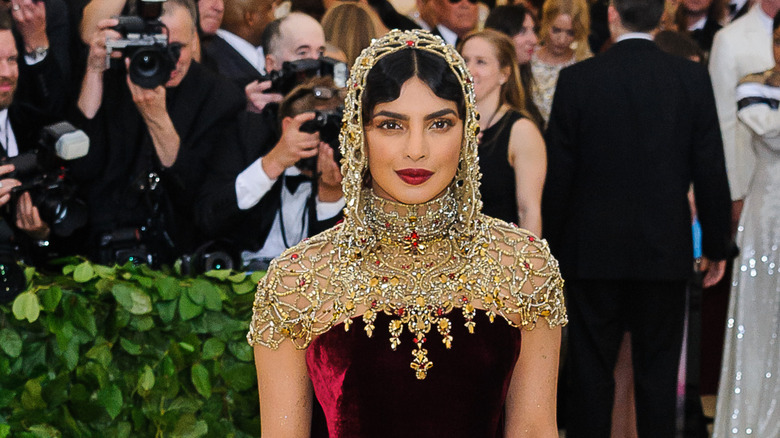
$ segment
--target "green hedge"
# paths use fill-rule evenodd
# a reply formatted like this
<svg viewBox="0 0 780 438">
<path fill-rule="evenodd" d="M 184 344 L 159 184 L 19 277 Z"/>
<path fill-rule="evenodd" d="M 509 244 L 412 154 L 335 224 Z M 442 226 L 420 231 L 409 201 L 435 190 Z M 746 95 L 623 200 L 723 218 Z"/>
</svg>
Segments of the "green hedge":
<svg viewBox="0 0 780 438">
<path fill-rule="evenodd" d="M 0 305 L 0 437 L 232 437 L 259 436 L 259 411 L 252 351 L 245 338 L 250 318 L 255 285 L 264 273 L 247 274 L 215 271 L 196 278 L 184 277 L 173 271 L 156 271 L 144 266 L 107 267 L 76 259 L 65 260 L 61 275 L 50 275 L 27 268 L 28 290 L 19 295 L 12 304 Z"/>
</svg>

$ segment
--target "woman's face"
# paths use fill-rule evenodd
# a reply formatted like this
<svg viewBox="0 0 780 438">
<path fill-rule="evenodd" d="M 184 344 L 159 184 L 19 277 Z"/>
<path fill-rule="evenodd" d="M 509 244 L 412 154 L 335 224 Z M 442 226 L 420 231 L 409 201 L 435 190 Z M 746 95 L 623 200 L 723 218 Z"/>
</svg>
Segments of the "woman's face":
<svg viewBox="0 0 780 438">
<path fill-rule="evenodd" d="M 571 16 L 567 14 L 561 14 L 554 19 L 550 25 L 549 31 L 545 45 L 550 53 L 557 56 L 564 56 L 569 52 L 571 44 L 573 43 L 575 35 Z"/>
<path fill-rule="evenodd" d="M 472 37 L 465 42 L 462 48 L 462 54 L 467 66 L 473 77 L 475 94 L 478 101 L 483 99 L 493 93 L 499 93 L 502 85 L 506 82 L 508 75 L 508 68 L 502 69 L 500 65 L 493 46 L 488 40 L 480 37 Z"/>
<path fill-rule="evenodd" d="M 515 47 L 519 64 L 522 65 L 526 64 L 530 62 L 536 46 L 538 43 L 538 38 L 534 30 L 534 21 L 530 14 L 526 14 L 521 30 L 512 37 Z"/>
<path fill-rule="evenodd" d="M 413 77 L 403 84 L 399 97 L 394 101 L 378 104 L 374 107 L 373 118 L 365 122 L 365 128 L 368 162 L 374 192 L 378 197 L 406 204 L 421 204 L 437 197 L 452 183 L 457 170 L 463 133 L 463 122 L 458 116 L 456 103 L 439 97 L 420 79 Z"/>
<path fill-rule="evenodd" d="M 776 66 L 780 66 L 780 28 L 773 31 L 773 50 L 774 58 L 776 62 Z"/>
</svg>

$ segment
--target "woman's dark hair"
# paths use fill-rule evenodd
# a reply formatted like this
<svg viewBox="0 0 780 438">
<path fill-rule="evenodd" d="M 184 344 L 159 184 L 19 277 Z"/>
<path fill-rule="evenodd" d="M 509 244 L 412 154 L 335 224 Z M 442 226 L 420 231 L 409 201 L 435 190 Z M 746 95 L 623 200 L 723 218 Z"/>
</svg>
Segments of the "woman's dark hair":
<svg viewBox="0 0 780 438">
<path fill-rule="evenodd" d="M 533 16 L 528 9 L 521 5 L 502 5 L 494 8 L 488 16 L 483 27 L 494 29 L 512 37 L 522 30 L 526 15 L 531 15 L 533 20 Z"/>
<path fill-rule="evenodd" d="M 780 26 L 780 12 L 779 12 L 774 16 L 773 23 L 773 31 L 778 29 Z"/>
<path fill-rule="evenodd" d="M 404 49 L 386 56 L 378 61 L 367 75 L 365 87 L 361 95 L 362 109 L 362 117 L 365 124 L 373 117 L 373 110 L 377 104 L 394 101 L 400 96 L 402 85 L 410 78 L 417 77 L 431 89 L 436 96 L 456 103 L 460 120 L 465 118 L 465 98 L 460 81 L 444 58 L 432 53 L 417 49 Z"/>
</svg>

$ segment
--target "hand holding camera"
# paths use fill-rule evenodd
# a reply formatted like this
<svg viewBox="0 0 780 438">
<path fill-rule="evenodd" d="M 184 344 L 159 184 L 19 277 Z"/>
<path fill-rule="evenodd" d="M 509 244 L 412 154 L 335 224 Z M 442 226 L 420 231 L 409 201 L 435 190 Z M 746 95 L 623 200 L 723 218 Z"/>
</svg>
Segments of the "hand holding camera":
<svg viewBox="0 0 780 438">
<path fill-rule="evenodd" d="M 247 110 L 253 112 L 259 113 L 262 112 L 266 105 L 273 102 L 278 103 L 283 100 L 283 95 L 278 93 L 271 93 L 265 92 L 271 88 L 272 84 L 270 80 L 261 81 L 257 80 L 248 84 L 245 88 L 245 93 L 247 97 L 248 105 Z"/>
<path fill-rule="evenodd" d="M 16 179 L 12 178 L 4 178 L 0 180 L 0 206 L 6 205 L 11 198 L 11 193 L 13 189 L 22 183 Z M 8 174 L 14 172 L 15 168 L 13 164 L 4 164 L 0 166 L 0 176 Z"/>
<path fill-rule="evenodd" d="M 16 27 L 23 38 L 26 53 L 32 53 L 39 49 L 49 48 L 49 41 L 46 32 L 46 6 L 44 2 L 39 0 L 14 0 L 11 9 L 11 14 L 15 22 Z"/>
<path fill-rule="evenodd" d="M 317 155 L 320 142 L 320 138 L 318 133 L 313 133 L 301 132 L 300 127 L 306 122 L 314 119 L 316 114 L 313 112 L 306 112 L 293 117 L 285 117 L 282 121 L 282 135 L 276 146 L 263 158 L 263 169 L 269 178 L 276 179 L 289 167 L 291 167 L 301 160 Z"/>
<path fill-rule="evenodd" d="M 112 29 L 119 24 L 118 20 L 114 18 L 101 20 L 98 24 L 98 30 L 93 36 L 90 45 L 87 66 L 87 70 L 97 73 L 101 73 L 108 68 L 106 61 L 107 53 L 107 41 L 121 38 L 121 34 Z M 119 59 L 122 55 L 118 51 L 110 54 L 111 57 Z"/>
<path fill-rule="evenodd" d="M 324 142 L 320 142 L 317 163 L 317 174 L 319 175 L 318 194 L 319 200 L 323 202 L 335 202 L 342 198 L 343 194 L 341 182 L 343 178 L 339 165 L 334 156 L 336 153 L 330 144 Z"/>
</svg>

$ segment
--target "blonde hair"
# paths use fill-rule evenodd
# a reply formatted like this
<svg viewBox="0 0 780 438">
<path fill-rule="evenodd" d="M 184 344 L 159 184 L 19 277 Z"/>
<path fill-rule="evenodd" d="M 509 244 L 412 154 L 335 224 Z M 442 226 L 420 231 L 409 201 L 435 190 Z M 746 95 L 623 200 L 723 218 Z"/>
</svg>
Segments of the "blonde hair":
<svg viewBox="0 0 780 438">
<path fill-rule="evenodd" d="M 376 12 L 371 8 L 363 3 L 348 1 L 339 1 L 325 13 L 321 22 L 325 35 L 326 41 L 343 50 L 347 58 L 347 64 L 351 67 L 361 51 L 371 45 L 373 39 L 377 39 L 384 35 L 387 31 Z"/>
<path fill-rule="evenodd" d="M 519 112 L 526 114 L 525 94 L 522 82 L 516 51 L 513 41 L 506 35 L 493 29 L 484 29 L 484 30 L 472 32 L 465 36 L 459 44 L 458 49 L 461 53 L 466 42 L 474 38 L 481 38 L 491 45 L 494 53 L 501 69 L 509 69 L 509 75 L 505 83 L 501 85 L 499 100 L 499 107 L 505 104 Z"/>
<path fill-rule="evenodd" d="M 572 20 L 572 26 L 574 33 L 574 42 L 576 43 L 575 54 L 575 60 L 578 61 L 591 57 L 592 53 L 589 47 L 588 38 L 590 31 L 590 27 L 589 6 L 586 0 L 547 0 L 544 4 L 542 12 L 540 35 L 541 40 L 544 41 L 548 39 L 552 23 L 559 15 L 569 15 Z"/>
</svg>

